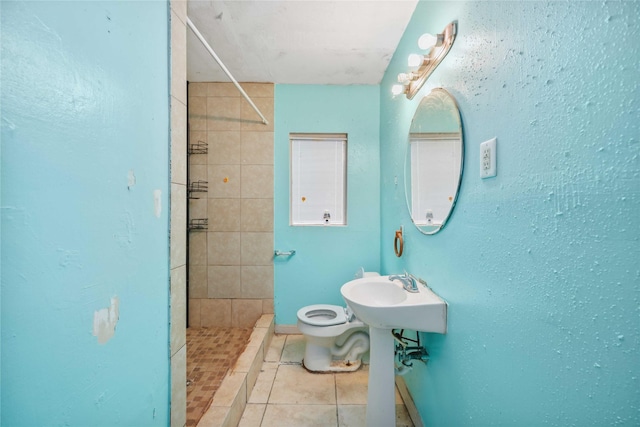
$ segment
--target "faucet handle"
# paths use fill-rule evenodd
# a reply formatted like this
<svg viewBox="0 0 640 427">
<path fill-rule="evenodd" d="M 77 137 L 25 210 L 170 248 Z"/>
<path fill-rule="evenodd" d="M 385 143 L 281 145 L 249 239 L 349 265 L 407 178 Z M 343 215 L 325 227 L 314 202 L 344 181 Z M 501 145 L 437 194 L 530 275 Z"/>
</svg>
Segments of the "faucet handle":
<svg viewBox="0 0 640 427">
<path fill-rule="evenodd" d="M 419 277 L 413 275 L 405 271 L 405 275 L 406 274 L 408 278 L 410 278 L 419 283 L 420 283 L 426 287 L 428 287 L 428 286 L 427 282 L 423 279 Z"/>
</svg>

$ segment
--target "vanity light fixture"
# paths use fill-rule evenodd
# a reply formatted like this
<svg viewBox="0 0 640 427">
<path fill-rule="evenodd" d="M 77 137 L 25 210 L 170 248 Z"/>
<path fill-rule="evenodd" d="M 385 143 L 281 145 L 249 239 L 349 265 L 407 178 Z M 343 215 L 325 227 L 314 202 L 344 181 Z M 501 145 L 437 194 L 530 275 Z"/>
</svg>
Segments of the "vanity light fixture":
<svg viewBox="0 0 640 427">
<path fill-rule="evenodd" d="M 457 21 L 453 21 L 445 27 L 442 33 L 435 36 L 430 34 L 423 34 L 418 41 L 418 47 L 428 52 L 421 54 L 410 54 L 408 60 L 408 66 L 411 70 L 407 73 L 400 73 L 398 76 L 398 84 L 392 87 L 392 94 L 395 96 L 404 93 L 408 99 L 412 99 L 421 88 L 431 74 L 448 53 L 455 39 L 457 31 Z"/>
</svg>

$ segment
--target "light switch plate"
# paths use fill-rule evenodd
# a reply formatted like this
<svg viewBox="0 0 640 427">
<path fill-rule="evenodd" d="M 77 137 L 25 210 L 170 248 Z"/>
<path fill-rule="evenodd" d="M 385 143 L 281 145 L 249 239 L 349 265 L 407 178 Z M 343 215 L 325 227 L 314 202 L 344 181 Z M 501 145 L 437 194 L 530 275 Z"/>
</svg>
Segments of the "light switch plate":
<svg viewBox="0 0 640 427">
<path fill-rule="evenodd" d="M 497 174 L 497 167 L 496 163 L 497 155 L 497 143 L 496 138 L 480 143 L 480 178 L 486 178 L 495 177 Z"/>
</svg>

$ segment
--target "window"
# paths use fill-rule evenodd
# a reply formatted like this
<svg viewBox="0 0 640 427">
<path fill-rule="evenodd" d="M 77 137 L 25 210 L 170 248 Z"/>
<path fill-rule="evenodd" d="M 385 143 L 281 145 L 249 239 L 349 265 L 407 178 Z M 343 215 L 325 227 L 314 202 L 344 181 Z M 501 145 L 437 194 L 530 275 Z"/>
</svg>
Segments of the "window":
<svg viewBox="0 0 640 427">
<path fill-rule="evenodd" d="M 411 153 L 411 197 L 412 217 L 416 225 L 441 225 L 445 221 L 449 214 L 457 192 L 460 175 L 460 164 L 461 152 L 460 135 L 442 133 L 420 134 L 414 133 L 410 135 Z"/>
<path fill-rule="evenodd" d="M 290 192 L 291 207 L 290 214 L 290 224 L 296 226 L 327 225 L 346 225 L 346 178 L 347 156 L 347 134 L 290 134 L 291 171 Z"/>
</svg>

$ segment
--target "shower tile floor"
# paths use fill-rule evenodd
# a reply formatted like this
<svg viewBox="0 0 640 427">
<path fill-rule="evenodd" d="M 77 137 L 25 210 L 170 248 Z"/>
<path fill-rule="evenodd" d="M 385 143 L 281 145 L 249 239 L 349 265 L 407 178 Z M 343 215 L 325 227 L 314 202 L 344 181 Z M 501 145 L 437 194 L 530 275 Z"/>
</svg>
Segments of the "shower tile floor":
<svg viewBox="0 0 640 427">
<path fill-rule="evenodd" d="M 316 374 L 306 371 L 301 364 L 304 352 L 304 337 L 300 335 L 275 335 L 267 351 L 263 365 L 245 408 L 239 427 L 364 427 L 367 397 L 368 365 L 355 372 L 349 373 L 332 373 Z M 396 389 L 396 426 L 409 427 L 414 426 L 399 394 Z"/>
<path fill-rule="evenodd" d="M 232 368 L 238 358 L 245 348 L 252 332 L 253 328 L 187 328 L 187 426 L 195 427 L 211 403 L 214 393 L 219 387 L 228 370 Z"/>
</svg>

